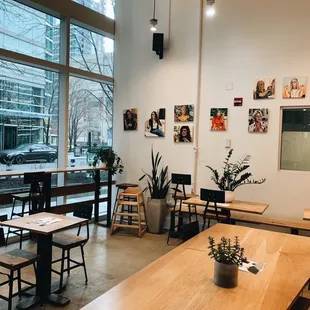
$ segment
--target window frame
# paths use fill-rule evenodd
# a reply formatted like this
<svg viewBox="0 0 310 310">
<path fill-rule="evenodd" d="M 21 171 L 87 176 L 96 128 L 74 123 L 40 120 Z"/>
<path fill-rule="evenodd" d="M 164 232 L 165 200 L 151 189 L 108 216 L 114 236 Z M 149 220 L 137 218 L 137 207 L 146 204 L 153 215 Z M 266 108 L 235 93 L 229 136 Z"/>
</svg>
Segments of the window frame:
<svg viewBox="0 0 310 310">
<path fill-rule="evenodd" d="M 0 49 L 0 59 L 49 71 L 59 73 L 59 102 L 58 131 L 62 133 L 58 138 L 58 168 L 64 168 L 68 166 L 68 135 L 69 119 L 68 115 L 69 111 L 69 80 L 70 76 L 76 77 L 106 84 L 114 85 L 114 78 L 96 73 L 90 72 L 72 67 L 70 67 L 70 24 L 74 24 L 109 38 L 115 40 L 115 21 L 102 14 L 92 10 L 71 0 L 52 1 L 50 0 L 13 0 L 16 2 L 60 19 L 60 40 L 59 63 L 57 63 L 1 48 Z M 58 186 L 62 186 L 66 185 L 66 175 L 58 174 Z M 57 200 L 58 203 L 65 203 L 60 196 Z"/>
</svg>

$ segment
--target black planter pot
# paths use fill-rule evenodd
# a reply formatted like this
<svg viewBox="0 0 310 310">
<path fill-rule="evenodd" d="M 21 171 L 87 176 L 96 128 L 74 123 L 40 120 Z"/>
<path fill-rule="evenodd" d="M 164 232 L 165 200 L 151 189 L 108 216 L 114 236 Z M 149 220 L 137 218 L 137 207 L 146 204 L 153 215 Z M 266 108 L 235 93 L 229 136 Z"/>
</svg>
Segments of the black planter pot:
<svg viewBox="0 0 310 310">
<path fill-rule="evenodd" d="M 215 260 L 214 273 L 214 278 L 213 280 L 216 285 L 221 287 L 228 288 L 232 288 L 237 286 L 238 284 L 238 265 L 229 265 L 220 263 L 216 261 Z"/>
</svg>

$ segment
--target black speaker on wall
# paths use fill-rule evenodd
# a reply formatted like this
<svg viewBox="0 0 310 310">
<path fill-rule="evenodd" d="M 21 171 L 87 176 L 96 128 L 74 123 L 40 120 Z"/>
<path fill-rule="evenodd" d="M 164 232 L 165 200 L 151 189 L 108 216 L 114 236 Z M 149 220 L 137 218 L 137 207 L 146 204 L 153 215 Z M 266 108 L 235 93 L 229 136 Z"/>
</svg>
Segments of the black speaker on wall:
<svg viewBox="0 0 310 310">
<path fill-rule="evenodd" d="M 154 33 L 153 36 L 153 48 L 152 50 L 156 52 L 156 53 L 159 57 L 159 59 L 163 59 L 164 47 L 164 34 L 162 33 Z"/>
</svg>

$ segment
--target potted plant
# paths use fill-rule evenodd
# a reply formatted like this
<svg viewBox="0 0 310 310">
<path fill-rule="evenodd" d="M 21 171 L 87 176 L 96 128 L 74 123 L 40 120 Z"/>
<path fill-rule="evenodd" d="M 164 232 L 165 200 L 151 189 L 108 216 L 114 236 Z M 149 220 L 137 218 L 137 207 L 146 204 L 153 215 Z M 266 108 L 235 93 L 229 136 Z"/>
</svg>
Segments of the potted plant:
<svg viewBox="0 0 310 310">
<path fill-rule="evenodd" d="M 172 180 L 168 180 L 168 166 L 160 168 L 160 163 L 162 158 L 157 151 L 156 157 L 154 155 L 153 148 L 151 152 L 152 166 L 152 170 L 151 174 L 144 172 L 144 175 L 138 180 L 140 181 L 147 177 L 147 186 L 143 191 L 150 191 L 150 196 L 147 201 L 146 208 L 146 212 L 148 228 L 151 233 L 160 233 L 162 229 L 167 212 L 166 198 L 171 181 Z"/>
<path fill-rule="evenodd" d="M 244 248 L 240 247 L 239 238 L 236 236 L 233 243 L 231 239 L 228 239 L 222 236 L 220 243 L 216 244 L 215 239 L 209 236 L 209 247 L 210 251 L 208 255 L 215 260 L 214 275 L 213 281 L 217 285 L 221 287 L 228 288 L 232 288 L 238 286 L 238 267 L 247 260 L 244 256 Z"/>
<path fill-rule="evenodd" d="M 121 174 L 122 174 L 124 166 L 123 166 L 121 158 L 120 158 L 115 151 L 111 148 L 103 147 L 99 147 L 95 152 L 95 154 L 93 160 L 93 164 L 94 168 L 101 160 L 102 165 L 112 171 L 112 174 L 116 174 L 117 172 Z"/>
<path fill-rule="evenodd" d="M 243 185 L 254 184 L 262 184 L 267 180 L 264 178 L 257 180 L 252 180 L 248 179 L 253 175 L 248 172 L 242 173 L 250 167 L 249 163 L 250 155 L 245 155 L 239 160 L 235 163 L 231 163 L 230 160 L 233 153 L 233 148 L 228 153 L 228 154 L 224 162 L 223 173 L 220 177 L 218 170 L 213 168 L 210 166 L 205 166 L 212 171 L 212 175 L 211 180 L 213 180 L 220 190 L 225 191 L 225 202 L 232 202 L 234 199 L 235 193 L 234 191 L 239 187 Z"/>
</svg>

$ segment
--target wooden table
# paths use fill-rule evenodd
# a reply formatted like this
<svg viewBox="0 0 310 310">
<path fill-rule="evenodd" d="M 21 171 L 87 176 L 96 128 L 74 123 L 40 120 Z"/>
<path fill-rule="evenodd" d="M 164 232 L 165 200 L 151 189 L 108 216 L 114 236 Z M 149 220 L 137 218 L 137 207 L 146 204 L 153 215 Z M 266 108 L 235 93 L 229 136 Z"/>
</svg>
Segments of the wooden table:
<svg viewBox="0 0 310 310">
<path fill-rule="evenodd" d="M 226 210 L 235 211 L 258 214 L 263 214 L 268 207 L 269 205 L 264 203 L 260 203 L 243 201 L 234 200 L 233 202 L 225 204 L 218 203 L 218 208 Z M 194 197 L 196 198 L 191 198 L 186 200 L 181 203 L 184 204 L 195 206 L 201 206 L 205 207 L 206 205 L 206 201 L 198 199 L 200 198 L 198 197 Z M 210 205 L 211 207 L 211 202 Z"/>
<path fill-rule="evenodd" d="M 87 219 L 59 215 L 51 213 L 42 212 L 34 215 L 2 222 L 1 225 L 4 226 L 25 230 L 38 234 L 37 243 L 37 252 L 41 259 L 38 262 L 37 277 L 36 298 L 33 298 L 21 303 L 18 307 L 21 309 L 27 309 L 31 306 L 40 302 L 43 296 L 43 301 L 57 305 L 63 306 L 69 303 L 69 299 L 53 293 L 59 289 L 57 285 L 54 290 L 51 286 L 52 252 L 52 238 L 54 233 L 76 226 L 83 223 L 87 222 Z M 43 226 L 38 225 L 35 221 L 49 217 L 60 219 L 61 221 Z"/>
<path fill-rule="evenodd" d="M 305 210 L 304 208 L 304 215 L 303 219 L 306 220 L 310 220 L 310 208 L 306 208 Z"/>
<path fill-rule="evenodd" d="M 308 281 L 310 274 L 310 238 L 231 225 L 216 224 L 157 260 L 93 301 L 82 310 L 91 310 L 105 309 L 114 310 L 162 310 L 175 310 L 184 309 L 189 310 L 220 309 L 241 310 L 269 310 L 273 309 L 280 310 L 289 308 Z M 239 236 L 247 258 L 266 263 L 264 270 L 257 275 L 239 271 L 239 283 L 236 288 L 228 289 L 217 287 L 213 282 L 214 261 L 208 255 L 208 235 L 215 237 L 217 241 L 223 236 L 230 237 Z"/>
</svg>

